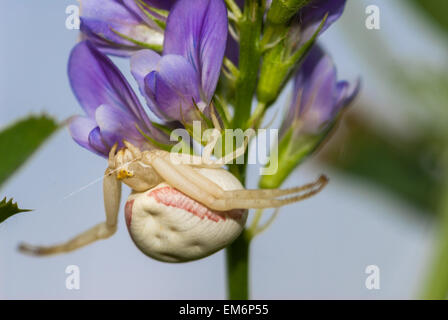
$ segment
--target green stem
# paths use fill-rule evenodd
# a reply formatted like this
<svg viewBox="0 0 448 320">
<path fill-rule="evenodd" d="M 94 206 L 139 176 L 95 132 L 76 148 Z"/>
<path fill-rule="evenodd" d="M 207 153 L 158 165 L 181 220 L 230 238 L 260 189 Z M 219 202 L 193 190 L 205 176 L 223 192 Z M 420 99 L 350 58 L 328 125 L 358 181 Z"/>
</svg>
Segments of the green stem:
<svg viewBox="0 0 448 320">
<path fill-rule="evenodd" d="M 440 207 L 440 217 L 441 221 L 439 231 L 439 237 L 438 246 L 429 277 L 428 278 L 425 290 L 422 297 L 423 299 L 434 300 L 442 300 L 447 299 L 448 295 L 448 184 L 443 192 Z"/>
<path fill-rule="evenodd" d="M 227 283 L 228 299 L 233 300 L 249 300 L 249 253 L 251 237 L 248 230 L 244 230 L 240 236 L 231 244 L 226 248 L 227 272 Z M 246 158 L 244 164 L 240 165 L 233 164 L 228 166 L 231 173 L 239 179 L 242 184 L 245 185 L 245 176 L 247 157 Z"/>
<path fill-rule="evenodd" d="M 250 238 L 246 230 L 226 249 L 228 286 L 228 298 L 231 300 L 249 300 L 249 260 Z"/>
<path fill-rule="evenodd" d="M 236 86 L 237 90 L 235 94 L 235 111 L 233 123 L 234 128 L 243 128 L 250 116 L 252 101 L 256 88 L 261 55 L 260 44 L 260 38 L 262 25 L 263 7 L 260 0 L 246 0 L 243 15 L 238 24 L 240 31 L 240 45 L 239 68 L 239 75 L 236 81 Z"/>
<path fill-rule="evenodd" d="M 256 88 L 261 56 L 260 41 L 264 8 L 264 1 L 258 0 L 246 0 L 243 14 L 238 23 L 240 34 L 240 44 L 239 71 L 235 86 L 237 89 L 235 93 L 235 111 L 233 121 L 233 128 L 241 128 L 244 130 L 250 116 L 252 103 Z M 249 299 L 249 257 L 250 239 L 248 231 L 244 230 L 242 234 L 230 245 L 226 248 L 228 287 L 228 295 L 229 299 L 238 299 L 245 300 Z M 246 152 L 244 165 L 229 165 L 229 170 L 245 185 L 247 154 Z"/>
</svg>

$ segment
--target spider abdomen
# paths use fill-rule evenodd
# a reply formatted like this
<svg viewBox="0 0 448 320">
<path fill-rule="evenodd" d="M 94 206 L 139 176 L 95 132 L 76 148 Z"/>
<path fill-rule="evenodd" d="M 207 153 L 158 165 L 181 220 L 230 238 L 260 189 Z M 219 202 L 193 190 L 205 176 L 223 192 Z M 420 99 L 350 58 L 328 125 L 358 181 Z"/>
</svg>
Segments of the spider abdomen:
<svg viewBox="0 0 448 320">
<path fill-rule="evenodd" d="M 126 221 L 131 237 L 139 249 L 148 256 L 161 261 L 170 262 L 185 262 L 205 257 L 223 248 L 237 238 L 243 230 L 247 217 L 247 210 L 234 210 L 223 212 L 212 210 L 175 189 L 164 182 L 145 192 L 133 192 L 129 197 L 125 209 Z M 197 170 L 225 190 L 233 190 L 244 189 L 239 181 L 230 173 L 222 169 L 206 169 L 202 168 Z"/>
</svg>

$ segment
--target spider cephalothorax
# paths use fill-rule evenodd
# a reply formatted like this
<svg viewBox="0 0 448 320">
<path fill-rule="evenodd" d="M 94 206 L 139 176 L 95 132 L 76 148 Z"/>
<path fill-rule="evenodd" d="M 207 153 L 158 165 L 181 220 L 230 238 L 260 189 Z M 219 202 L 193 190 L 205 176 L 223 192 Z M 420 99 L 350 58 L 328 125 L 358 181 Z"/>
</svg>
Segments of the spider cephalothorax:
<svg viewBox="0 0 448 320">
<path fill-rule="evenodd" d="M 209 156 L 216 142 L 217 133 L 205 148 L 207 155 L 202 157 L 180 154 L 159 150 L 142 151 L 125 140 L 125 147 L 117 151 L 117 144 L 111 149 L 103 183 L 106 221 L 63 244 L 47 247 L 36 247 L 28 245 L 21 245 L 22 251 L 38 255 L 46 255 L 71 251 L 100 239 L 108 238 L 115 233 L 121 197 L 121 182 L 125 183 L 133 190 L 128 199 L 125 210 L 128 229 L 133 240 L 139 249 L 149 256 L 162 261 L 173 262 L 183 262 L 201 258 L 220 250 L 236 239 L 243 229 L 247 218 L 247 209 L 278 207 L 310 197 L 320 191 L 327 184 L 327 177 L 321 176 L 316 182 L 289 189 L 245 190 L 239 181 L 230 173 L 220 167 L 244 153 L 247 144 L 221 159 L 211 160 Z M 280 198 L 288 195 L 293 195 L 286 198 Z"/>
</svg>

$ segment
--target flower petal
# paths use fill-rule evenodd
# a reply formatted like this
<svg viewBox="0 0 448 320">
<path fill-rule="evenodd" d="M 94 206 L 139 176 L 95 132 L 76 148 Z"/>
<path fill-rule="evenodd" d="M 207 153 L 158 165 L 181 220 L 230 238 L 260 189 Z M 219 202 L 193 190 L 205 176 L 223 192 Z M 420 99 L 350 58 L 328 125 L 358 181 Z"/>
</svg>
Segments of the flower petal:
<svg viewBox="0 0 448 320">
<path fill-rule="evenodd" d="M 121 56 L 128 56 L 133 52 L 142 48 L 144 43 L 159 46 L 163 45 L 163 30 L 153 21 L 147 17 L 134 0 L 89 0 L 82 3 L 81 22 L 81 30 L 84 36 L 93 42 L 100 49 L 105 53 Z"/>
<path fill-rule="evenodd" d="M 90 33 L 100 35 L 110 41 L 125 44 L 132 45 L 132 43 L 122 37 L 121 37 L 110 29 L 113 29 L 119 32 L 130 36 L 130 31 L 142 22 L 140 18 L 128 10 L 128 9 L 121 1 L 101 0 L 89 0 L 87 1 L 82 1 L 81 22 L 82 22 L 81 29 L 88 34 Z"/>
<path fill-rule="evenodd" d="M 338 87 L 339 95 L 337 99 L 337 104 L 341 107 L 339 108 L 343 108 L 352 102 L 359 92 L 361 87 L 361 81 L 362 80 L 358 79 L 357 80 L 354 84 L 351 84 L 346 81 L 342 81 L 338 82 L 337 87 Z"/>
<path fill-rule="evenodd" d="M 170 10 L 173 5 L 177 0 L 141 0 L 144 2 L 148 5 L 156 8 L 166 10 Z"/>
<path fill-rule="evenodd" d="M 302 42 L 308 41 L 317 30 L 324 17 L 328 12 L 328 16 L 325 22 L 323 27 L 320 32 L 320 34 L 329 28 L 335 21 L 339 19 L 343 12 L 346 4 L 346 0 L 314 0 L 309 4 L 305 7 L 299 11 L 299 19 L 300 19 L 303 31 L 303 38 Z"/>
<path fill-rule="evenodd" d="M 297 132 L 317 133 L 321 132 L 322 128 L 334 120 L 341 109 L 351 102 L 359 90 L 359 81 L 354 86 L 350 86 L 348 82 L 344 81 L 337 81 L 337 73 L 336 68 L 332 60 L 320 47 L 316 45 L 312 49 L 299 69 L 294 79 L 294 98 L 287 115 L 284 120 L 281 130 L 282 136 L 293 124 L 293 122 L 298 120 L 300 124 L 296 129 Z"/>
<path fill-rule="evenodd" d="M 94 118 L 95 111 L 101 105 L 105 104 L 118 107 L 142 121 L 150 127 L 149 120 L 138 100 L 125 78 L 108 57 L 101 53 L 88 41 L 83 41 L 76 46 L 72 51 L 69 61 L 68 72 L 71 85 L 75 95 L 85 111 L 90 118 Z"/>
<path fill-rule="evenodd" d="M 140 50 L 131 56 L 130 65 L 131 63 L 131 72 L 137 82 L 139 86 L 140 91 L 147 99 L 145 91 L 145 83 L 144 78 L 150 73 L 155 70 L 161 58 L 159 54 L 151 50 Z"/>
<path fill-rule="evenodd" d="M 308 60 L 304 62 L 302 79 L 308 79 L 303 85 L 303 92 L 301 106 L 299 116 L 303 119 L 305 127 L 317 130 L 323 124 L 333 119 L 336 114 L 339 110 L 337 103 L 338 92 L 337 89 L 337 76 L 336 69 L 330 57 L 326 55 L 321 55 L 320 52 L 315 55 L 311 55 Z M 320 58 L 320 60 L 316 59 L 316 56 Z M 314 52 L 318 52 L 316 49 Z"/>
<path fill-rule="evenodd" d="M 107 157 L 111 148 L 111 146 L 106 143 L 103 138 L 99 127 L 95 127 L 90 133 L 88 138 L 90 147 L 94 150 L 93 151 L 100 155 L 104 157 Z"/>
<path fill-rule="evenodd" d="M 72 137 L 75 141 L 77 143 L 81 146 L 91 151 L 96 152 L 89 146 L 89 135 L 91 131 L 97 127 L 96 123 L 93 119 L 86 117 L 80 116 L 76 116 L 70 121 L 69 128 L 70 133 Z"/>
<path fill-rule="evenodd" d="M 229 33 L 228 35 L 226 47 L 225 56 L 236 66 L 240 65 L 239 64 L 239 44 Z"/>
<path fill-rule="evenodd" d="M 197 72 L 193 67 L 185 58 L 175 55 L 165 55 L 160 61 L 157 67 L 157 71 L 149 74 L 145 79 L 145 83 L 147 95 L 154 98 L 156 105 L 157 113 L 165 115 L 165 119 L 169 121 L 176 120 L 182 121 L 185 120 L 187 121 L 195 119 L 193 101 L 199 105 L 201 101 L 199 93 L 199 78 Z"/>
<path fill-rule="evenodd" d="M 210 102 L 217 84 L 226 46 L 228 27 L 226 6 L 222 0 L 179 0 L 174 6 L 168 18 L 167 23 L 164 46 L 164 54 L 176 54 L 188 59 L 200 76 L 202 89 L 201 94 L 202 98 L 207 104 Z"/>
<path fill-rule="evenodd" d="M 330 57 L 324 55 L 321 60 L 316 64 L 304 88 L 302 109 L 300 113 L 307 112 L 307 109 L 320 109 L 335 104 L 335 99 L 336 95 L 334 94 L 336 89 L 337 77 L 336 70 Z"/>
<path fill-rule="evenodd" d="M 161 18 L 162 17 L 154 12 L 149 12 L 145 6 L 145 4 L 148 6 L 156 7 L 158 6 L 151 5 L 147 2 L 151 2 L 153 1 L 135 0 L 121 0 L 130 12 L 141 19 L 143 21 L 150 27 L 155 30 L 163 31 L 154 21 L 147 16 L 148 12 L 157 16 L 157 18 Z M 145 11 L 142 10 L 143 7 Z M 147 12 L 145 13 L 146 10 Z"/>
<path fill-rule="evenodd" d="M 159 107 L 156 98 L 155 93 L 156 95 L 156 87 L 157 71 L 154 70 L 147 75 L 144 80 L 144 93 L 147 103 L 148 106 L 153 113 L 159 118 L 164 120 L 171 121 L 171 117 L 164 113 L 164 109 Z"/>
<path fill-rule="evenodd" d="M 146 143 L 144 138 L 137 129 L 137 126 L 142 127 L 138 120 L 134 118 L 116 106 L 103 105 L 96 109 L 95 118 L 100 130 L 103 141 L 110 147 L 117 143 L 118 143 L 120 147 L 123 146 L 123 140 L 126 140 L 134 144 L 139 147 L 144 147 Z M 143 130 L 145 128 L 139 128 Z"/>
<path fill-rule="evenodd" d="M 80 41 L 88 40 L 90 42 L 104 54 L 116 56 L 121 57 L 128 57 L 132 55 L 135 51 L 140 49 L 140 48 L 128 46 L 124 46 L 106 41 L 94 34 L 87 34 L 85 32 L 80 34 Z"/>
</svg>

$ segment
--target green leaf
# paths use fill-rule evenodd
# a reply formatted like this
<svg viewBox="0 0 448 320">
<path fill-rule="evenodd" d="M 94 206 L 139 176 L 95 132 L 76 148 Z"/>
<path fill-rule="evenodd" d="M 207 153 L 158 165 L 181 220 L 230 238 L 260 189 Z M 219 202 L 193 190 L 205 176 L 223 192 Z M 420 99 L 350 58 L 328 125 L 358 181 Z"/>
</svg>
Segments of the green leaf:
<svg viewBox="0 0 448 320">
<path fill-rule="evenodd" d="M 6 201 L 6 197 L 1 201 L 0 202 L 0 223 L 1 223 L 10 217 L 16 214 L 23 212 L 28 212 L 32 210 L 24 209 L 19 209 L 17 203 L 13 203 L 13 198 L 8 201 Z"/>
<path fill-rule="evenodd" d="M 42 144 L 48 138 L 58 129 L 58 125 L 55 120 L 45 115 L 38 116 L 30 116 L 11 125 L 0 132 L 0 186 L 18 169 L 22 166 L 25 162 Z"/>
</svg>

